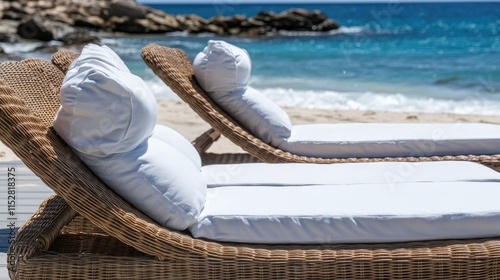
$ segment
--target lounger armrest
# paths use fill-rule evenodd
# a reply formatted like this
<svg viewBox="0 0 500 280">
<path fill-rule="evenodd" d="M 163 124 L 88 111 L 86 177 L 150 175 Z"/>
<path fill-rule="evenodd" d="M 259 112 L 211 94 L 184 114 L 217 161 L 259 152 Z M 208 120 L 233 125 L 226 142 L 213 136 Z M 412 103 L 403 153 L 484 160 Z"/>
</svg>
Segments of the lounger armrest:
<svg viewBox="0 0 500 280">
<path fill-rule="evenodd" d="M 263 162 L 255 157 L 247 153 L 226 153 L 222 154 L 210 153 L 205 153 L 201 155 L 203 165 L 224 164 L 250 163 Z"/>
<path fill-rule="evenodd" d="M 10 245 L 7 256 L 7 265 L 10 277 L 14 279 L 20 263 L 26 261 L 39 253 L 48 249 L 54 241 L 60 234 L 62 228 L 72 220 L 76 216 L 76 212 L 60 197 L 56 195 L 52 195 L 43 202 L 37 211 L 32 216 L 17 232 L 15 240 Z"/>
<path fill-rule="evenodd" d="M 247 153 L 226 153 L 222 154 L 214 153 L 209 153 L 205 152 L 219 139 L 220 139 L 221 133 L 215 129 L 211 128 L 201 135 L 195 139 L 192 143 L 200 155 L 202 160 L 202 165 L 221 164 L 250 163 L 263 162 L 255 157 Z"/>
<path fill-rule="evenodd" d="M 220 138 L 221 134 L 220 132 L 215 130 L 216 129 L 211 128 L 204 133 L 202 134 L 198 137 L 192 142 L 193 145 L 200 154 L 205 153 L 212 145 L 212 144 Z"/>
<path fill-rule="evenodd" d="M 80 54 L 78 53 L 66 50 L 62 50 L 57 52 L 51 57 L 51 62 L 59 69 L 64 73 L 66 73 L 68 69 L 71 64 Z"/>
</svg>

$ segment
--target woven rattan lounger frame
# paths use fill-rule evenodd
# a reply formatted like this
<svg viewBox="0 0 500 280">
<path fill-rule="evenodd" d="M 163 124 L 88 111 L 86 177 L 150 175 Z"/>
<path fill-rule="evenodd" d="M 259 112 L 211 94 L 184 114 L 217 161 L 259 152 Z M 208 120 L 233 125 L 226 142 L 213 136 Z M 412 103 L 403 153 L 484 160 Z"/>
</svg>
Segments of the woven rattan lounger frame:
<svg viewBox="0 0 500 280">
<path fill-rule="evenodd" d="M 40 60 L 32 60 L 28 64 L 21 62 L 10 64 L 9 69 L 16 65 L 19 71 L 27 71 L 31 74 L 22 76 L 44 89 L 39 91 L 22 86 L 25 81 L 18 80 L 20 87 L 12 86 L 5 78 L 5 63 L 0 66 L 0 140 L 13 150 L 17 156 L 57 194 L 46 201 L 29 221 L 18 232 L 18 236 L 8 251 L 8 267 L 11 278 L 18 279 L 270 279 L 500 279 L 500 238 L 380 244 L 286 245 L 268 245 L 234 244 L 195 239 L 187 233 L 174 231 L 158 225 L 118 196 L 88 169 L 52 129 L 48 120 L 37 113 L 43 107 L 25 100 L 26 93 L 52 95 L 57 92 L 62 74 L 55 72 L 50 63 Z M 57 76 L 52 80 L 46 76 Z"/>
</svg>

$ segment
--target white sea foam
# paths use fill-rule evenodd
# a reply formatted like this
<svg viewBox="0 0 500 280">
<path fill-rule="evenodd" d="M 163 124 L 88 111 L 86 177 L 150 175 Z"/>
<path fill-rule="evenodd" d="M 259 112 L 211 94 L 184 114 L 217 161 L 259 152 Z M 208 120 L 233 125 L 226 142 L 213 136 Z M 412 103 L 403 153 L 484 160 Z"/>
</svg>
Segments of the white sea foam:
<svg viewBox="0 0 500 280">
<path fill-rule="evenodd" d="M 180 100 L 176 93 L 175 93 L 167 86 L 158 77 L 154 77 L 150 79 L 145 79 L 146 86 L 148 87 L 150 91 L 154 94 L 157 99 L 165 99 Z"/>
<path fill-rule="evenodd" d="M 331 34 L 345 34 L 360 33 L 364 31 L 365 30 L 363 27 L 359 26 L 350 26 L 352 27 L 346 26 L 342 26 L 338 29 L 330 31 Z"/>
<path fill-rule="evenodd" d="M 278 32 L 279 35 L 286 36 L 322 36 L 327 35 L 348 34 L 362 33 L 365 29 L 363 27 L 359 26 L 351 26 L 353 27 L 346 26 L 342 26 L 337 29 L 332 30 L 327 32 L 303 31 L 288 31 L 282 30 Z M 275 36 L 275 33 L 269 33 L 269 36 Z"/>
<path fill-rule="evenodd" d="M 426 96 L 409 95 L 371 92 L 345 92 L 314 90 L 298 90 L 278 87 L 272 88 L 257 89 L 281 106 L 312 109 L 373 110 L 396 112 L 448 113 L 457 114 L 500 115 L 500 99 L 489 99 L 479 96 L 468 98 L 452 100 Z M 148 86 L 158 99 L 170 99 L 179 100 L 179 97 L 158 78 L 153 78 L 145 81 Z"/>
<path fill-rule="evenodd" d="M 280 88 L 267 88 L 260 91 L 282 106 L 316 109 L 335 109 L 358 110 L 376 110 L 398 112 L 450 113 L 459 114 L 500 115 L 500 99 L 495 100 L 483 98 L 479 96 L 475 97 L 457 100 L 442 99 L 426 96 L 416 96 L 410 95 L 368 92 L 347 92 L 325 91 L 299 90 Z"/>
<path fill-rule="evenodd" d="M 186 31 L 173 31 L 175 32 L 171 32 L 166 35 L 169 36 L 173 36 L 186 37 L 191 35 Z"/>
<path fill-rule="evenodd" d="M 109 37 L 101 36 L 100 39 L 101 43 L 106 45 L 111 46 L 118 45 L 121 41 L 123 39 L 114 37 Z"/>
<path fill-rule="evenodd" d="M 3 49 L 5 53 L 10 54 L 27 53 L 32 52 L 38 48 L 44 45 L 44 43 L 43 42 L 39 42 L 33 43 L 29 42 L 31 43 L 0 43 L 0 48 L 2 48 Z"/>
</svg>

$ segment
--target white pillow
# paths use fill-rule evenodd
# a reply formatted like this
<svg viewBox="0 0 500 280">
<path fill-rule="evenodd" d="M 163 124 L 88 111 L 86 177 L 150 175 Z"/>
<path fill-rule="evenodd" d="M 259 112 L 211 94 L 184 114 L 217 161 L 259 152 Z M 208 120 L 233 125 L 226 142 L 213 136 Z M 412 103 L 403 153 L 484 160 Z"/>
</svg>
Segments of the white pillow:
<svg viewBox="0 0 500 280">
<path fill-rule="evenodd" d="M 222 109 L 228 113 L 238 122 L 252 133 L 263 141 L 274 146 L 278 146 L 286 139 L 290 136 L 292 127 L 289 117 L 283 109 L 258 91 L 248 86 L 248 82 L 251 74 L 251 62 L 248 53 L 242 49 L 223 41 L 210 40 L 204 50 L 197 55 L 193 63 L 193 67 L 196 78 L 199 84 Z"/>
<path fill-rule="evenodd" d="M 160 140 L 170 145 L 175 148 L 182 153 L 193 162 L 196 167 L 200 169 L 202 164 L 200 156 L 198 152 L 190 142 L 183 136 L 172 128 L 162 125 L 156 125 L 153 131 L 152 137 Z"/>
<path fill-rule="evenodd" d="M 177 230 L 182 230 L 194 223 L 205 202 L 206 186 L 197 167 L 186 156 L 170 145 L 159 139 L 151 138 L 156 122 L 156 102 L 154 97 L 140 78 L 115 65 L 109 58 L 109 50 L 102 47 L 93 46 L 83 49 L 82 53 L 70 67 L 61 87 L 61 106 L 54 119 L 54 128 L 92 170 L 98 176 L 116 192 L 144 213 L 159 223 Z"/>
<path fill-rule="evenodd" d="M 87 62 L 90 60 L 95 60 L 113 67 L 117 68 L 117 69 L 125 72 L 130 73 L 130 71 L 126 65 L 120 57 L 111 49 L 105 45 L 99 46 L 95 44 L 87 44 L 84 48 L 79 57 L 80 58 L 75 60 L 71 63 L 74 64 Z M 74 65 L 71 67 L 75 67 Z"/>
<path fill-rule="evenodd" d="M 96 156 L 106 156 L 131 151 L 151 135 L 156 122 L 156 105 L 154 97 L 140 78 L 132 74 L 121 71 L 108 65 L 102 65 L 97 61 L 90 59 L 86 62 L 81 62 L 72 65 L 77 67 L 70 67 L 63 81 L 60 98 L 61 106 L 55 117 L 54 127 L 64 140 L 79 152 Z"/>
<path fill-rule="evenodd" d="M 186 157 L 179 151 L 161 140 L 151 137 L 130 152 L 117 154 L 109 157 L 99 158 L 85 155 L 81 155 L 82 160 L 109 186 L 119 195 L 161 225 L 178 230 L 183 230 L 195 223 L 204 205 L 206 196 L 206 185 L 201 177 L 199 169 Z"/>
</svg>

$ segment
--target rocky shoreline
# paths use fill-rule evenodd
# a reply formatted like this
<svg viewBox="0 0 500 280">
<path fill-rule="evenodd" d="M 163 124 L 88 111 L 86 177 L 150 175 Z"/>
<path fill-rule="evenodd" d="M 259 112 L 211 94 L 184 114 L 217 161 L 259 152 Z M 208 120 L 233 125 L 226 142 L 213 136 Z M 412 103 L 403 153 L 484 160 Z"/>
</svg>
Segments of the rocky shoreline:
<svg viewBox="0 0 500 280">
<path fill-rule="evenodd" d="M 251 37 L 268 35 L 282 31 L 328 32 L 339 28 L 338 24 L 318 10 L 310 11 L 299 9 L 293 9 L 278 13 L 263 11 L 252 17 L 237 15 L 227 17 L 215 16 L 207 20 L 196 15 L 173 15 L 139 4 L 133 0 L 88 0 L 84 1 L 68 0 L 23 0 L 17 1 L 0 1 L 0 42 L 13 43 L 25 40 L 31 40 L 44 42 L 57 41 L 64 45 L 76 45 L 100 41 L 93 31 L 115 32 L 137 34 L 156 34 L 174 32 L 184 32 L 192 34 L 205 33 L 211 33 L 223 36 L 246 36 Z"/>
</svg>

